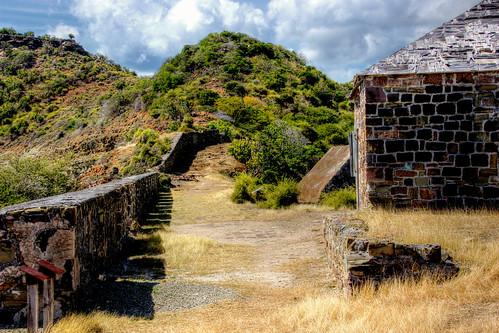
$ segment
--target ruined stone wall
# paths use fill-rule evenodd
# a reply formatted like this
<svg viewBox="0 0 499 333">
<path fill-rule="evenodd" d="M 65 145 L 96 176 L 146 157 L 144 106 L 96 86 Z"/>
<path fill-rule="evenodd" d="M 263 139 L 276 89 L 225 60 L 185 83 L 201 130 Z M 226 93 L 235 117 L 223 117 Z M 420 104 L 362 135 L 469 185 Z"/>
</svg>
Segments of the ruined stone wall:
<svg viewBox="0 0 499 333">
<path fill-rule="evenodd" d="M 356 118 L 360 140 L 365 142 L 365 150 L 361 147 L 359 182 L 361 191 L 360 206 L 379 205 L 434 207 L 499 207 L 498 145 L 499 139 L 499 72 L 479 72 L 477 73 L 428 74 L 389 76 L 368 76 L 363 78 L 361 93 L 357 101 Z"/>
<path fill-rule="evenodd" d="M 159 168 L 160 171 L 166 173 L 181 172 L 186 170 L 192 162 L 197 152 L 204 149 L 209 146 L 231 141 L 226 135 L 218 133 L 218 130 L 208 130 L 210 131 L 196 132 L 182 132 L 176 135 L 171 144 L 171 149 L 167 154 L 163 156 L 163 161 Z"/>
<path fill-rule="evenodd" d="M 436 278 L 446 279 L 456 275 L 460 268 L 453 262 L 451 257 L 437 244 L 429 244 L 423 245 L 407 244 L 386 240 L 362 238 L 367 227 L 360 221 L 347 223 L 338 218 L 327 218 L 324 222 L 324 234 L 327 257 L 333 278 L 339 288 L 349 293 L 368 282 L 372 283 L 376 286 L 387 279 L 394 278 L 402 279 L 406 278 L 417 279 L 427 272 Z"/>
<path fill-rule="evenodd" d="M 67 271 L 56 278 L 56 309 L 68 308 L 76 291 L 107 271 L 119 258 L 132 223 L 143 216 L 148 205 L 157 194 L 158 184 L 158 173 L 150 173 L 126 178 L 84 190 L 42 199 L 7 207 L 0 209 L 0 322 L 5 323 L 22 321 L 26 304 L 26 290 L 19 267 L 25 265 L 37 268 L 35 261 L 43 259 Z"/>
</svg>

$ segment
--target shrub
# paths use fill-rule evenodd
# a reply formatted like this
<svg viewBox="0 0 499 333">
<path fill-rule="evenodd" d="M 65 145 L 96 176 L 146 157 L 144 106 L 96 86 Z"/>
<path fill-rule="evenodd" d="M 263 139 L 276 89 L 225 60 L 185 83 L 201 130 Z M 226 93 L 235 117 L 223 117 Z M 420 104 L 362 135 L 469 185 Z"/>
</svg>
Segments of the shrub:
<svg viewBox="0 0 499 333">
<path fill-rule="evenodd" d="M 352 209 L 356 207 L 356 192 L 355 187 L 352 186 L 340 189 L 327 193 L 322 194 L 321 199 L 321 204 L 325 205 L 334 209 L 338 209 L 343 208 Z"/>
<path fill-rule="evenodd" d="M 256 194 L 251 193 L 256 190 L 260 185 L 258 178 L 252 176 L 246 173 L 241 173 L 236 179 L 234 187 L 234 191 L 231 196 L 231 200 L 236 203 L 243 203 L 247 201 L 254 203 L 256 200 Z"/>
<path fill-rule="evenodd" d="M 289 206 L 298 202 L 297 199 L 299 194 L 298 187 L 298 183 L 294 180 L 285 178 L 277 183 L 277 185 L 269 185 L 265 187 L 264 194 L 265 200 L 259 204 L 261 207 L 273 209 L 278 209 Z"/>
<path fill-rule="evenodd" d="M 0 208 L 4 206 L 15 204 L 20 202 L 27 201 L 63 193 L 72 189 L 75 184 L 75 179 L 71 169 L 69 158 L 64 159 L 44 158 L 22 157 L 0 162 Z"/>
</svg>

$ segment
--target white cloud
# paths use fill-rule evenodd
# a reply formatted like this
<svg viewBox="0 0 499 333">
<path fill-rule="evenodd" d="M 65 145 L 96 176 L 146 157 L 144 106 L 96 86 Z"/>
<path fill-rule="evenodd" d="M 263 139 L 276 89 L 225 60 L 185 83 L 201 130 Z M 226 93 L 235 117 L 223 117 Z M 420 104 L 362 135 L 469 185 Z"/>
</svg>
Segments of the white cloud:
<svg viewBox="0 0 499 333">
<path fill-rule="evenodd" d="M 69 34 L 71 34 L 75 36 L 75 38 L 78 38 L 80 34 L 78 29 L 77 27 L 64 24 L 60 24 L 54 27 L 50 27 L 47 31 L 47 35 L 48 34 L 55 37 L 62 38 L 66 39 L 69 38 Z"/>
<path fill-rule="evenodd" d="M 272 20 L 275 31 L 276 40 L 293 44 L 296 49 L 306 55 L 309 62 L 325 72 L 335 80 L 344 81 L 353 79 L 352 73 L 356 73 L 387 56 L 476 4 L 477 0 L 462 0 L 458 2 L 446 0 L 406 0 L 402 1 L 372 0 L 312 0 L 308 1 L 290 0 L 272 0 L 268 7 L 268 18 Z"/>
<path fill-rule="evenodd" d="M 73 0 L 72 13 L 88 26 L 89 35 L 98 43 L 98 51 L 107 55 L 119 61 L 134 59 L 143 63 L 148 57 L 161 57 L 165 59 L 180 51 L 184 44 L 195 44 L 209 33 L 223 30 L 244 31 L 258 35 L 266 26 L 263 12 L 250 4 L 227 0 Z"/>
<path fill-rule="evenodd" d="M 479 0 L 349 0 L 271 0 L 266 5 L 260 0 L 72 0 L 72 13 L 82 22 L 81 35 L 97 43 L 97 51 L 104 54 L 130 68 L 145 71 L 152 71 L 159 68 L 159 63 L 179 52 L 185 44 L 194 44 L 211 32 L 226 30 L 246 33 L 264 41 L 282 45 L 305 55 L 311 64 L 324 71 L 333 79 L 342 82 L 351 80 L 354 74 L 371 65 L 476 4 Z"/>
</svg>

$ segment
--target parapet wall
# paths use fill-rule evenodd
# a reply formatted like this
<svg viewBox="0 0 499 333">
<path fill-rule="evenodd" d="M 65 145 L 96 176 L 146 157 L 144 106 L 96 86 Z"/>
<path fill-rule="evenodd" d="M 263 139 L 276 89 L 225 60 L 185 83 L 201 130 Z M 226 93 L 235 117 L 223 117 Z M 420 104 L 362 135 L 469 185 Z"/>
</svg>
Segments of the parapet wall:
<svg viewBox="0 0 499 333">
<path fill-rule="evenodd" d="M 420 245 L 399 243 L 388 240 L 371 239 L 363 238 L 365 227 L 361 221 L 345 223 L 340 219 L 327 218 L 324 222 L 324 235 L 326 242 L 327 258 L 332 271 L 332 275 L 338 287 L 350 293 L 356 288 L 368 282 L 372 283 L 377 286 L 386 279 L 395 278 L 403 279 L 407 278 L 416 279 L 427 273 L 433 274 L 437 278 L 445 279 L 456 275 L 459 270 L 458 266 L 452 262 L 452 258 L 437 244 Z"/>
<path fill-rule="evenodd" d="M 163 161 L 159 168 L 161 172 L 169 173 L 186 170 L 194 158 L 197 152 L 204 149 L 209 146 L 231 141 L 226 135 L 218 133 L 218 130 L 208 130 L 210 131 L 196 132 L 182 132 L 176 135 L 171 144 L 171 149 L 167 154 L 163 156 Z"/>
<path fill-rule="evenodd" d="M 111 265 L 117 263 L 133 222 L 141 219 L 148 205 L 157 194 L 158 186 L 158 173 L 149 173 L 119 180 L 80 191 L 41 199 L 0 209 L 0 323 L 19 322 L 24 320 L 26 301 L 26 288 L 19 267 L 25 265 L 36 268 L 35 261 L 43 259 L 58 267 L 63 268 L 66 272 L 56 278 L 56 309 L 61 314 L 61 308 L 69 308 L 75 292 L 109 270 Z"/>
</svg>

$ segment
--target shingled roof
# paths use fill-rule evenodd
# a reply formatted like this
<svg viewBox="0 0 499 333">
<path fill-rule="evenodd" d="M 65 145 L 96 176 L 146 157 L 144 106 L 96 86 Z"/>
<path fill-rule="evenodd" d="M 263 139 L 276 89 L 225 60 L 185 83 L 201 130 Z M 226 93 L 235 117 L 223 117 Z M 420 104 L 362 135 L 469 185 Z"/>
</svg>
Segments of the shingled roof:
<svg viewBox="0 0 499 333">
<path fill-rule="evenodd" d="M 374 65 L 359 73 L 358 76 L 393 74 L 434 73 L 499 70 L 499 0 L 485 0 L 459 16 L 448 22 Z"/>
</svg>

